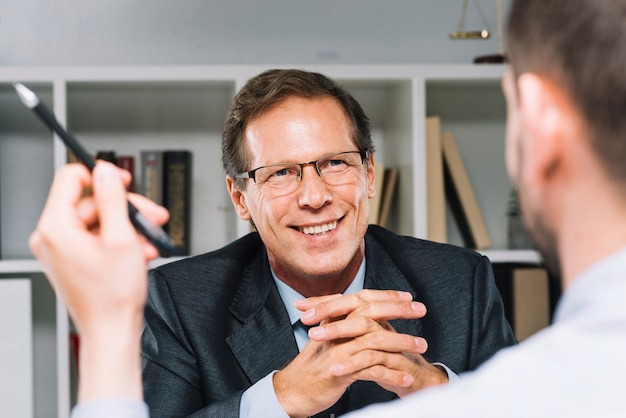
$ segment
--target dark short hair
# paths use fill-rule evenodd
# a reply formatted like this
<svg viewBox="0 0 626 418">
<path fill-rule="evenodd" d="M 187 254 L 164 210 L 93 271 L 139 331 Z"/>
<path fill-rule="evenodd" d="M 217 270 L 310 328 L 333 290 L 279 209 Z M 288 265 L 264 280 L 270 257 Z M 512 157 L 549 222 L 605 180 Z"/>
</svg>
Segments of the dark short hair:
<svg viewBox="0 0 626 418">
<path fill-rule="evenodd" d="M 236 95 L 228 110 L 222 137 L 222 162 L 226 174 L 231 177 L 240 172 L 249 170 L 250 157 L 246 148 L 244 134 L 248 123 L 262 115 L 273 106 L 293 96 L 308 98 L 322 97 L 326 96 L 335 99 L 343 109 L 351 124 L 353 132 L 353 139 L 358 150 L 373 152 L 374 147 L 370 131 L 370 122 L 361 106 L 351 94 L 336 82 L 321 74 L 297 69 L 270 69 L 249 80 Z M 245 189 L 245 180 L 238 180 L 238 187 Z"/>
<path fill-rule="evenodd" d="M 584 119 L 592 148 L 609 176 L 618 181 L 626 181 L 626 0 L 514 0 L 511 6 L 507 28 L 508 58 L 516 75 L 531 72 L 546 77 L 564 89 Z"/>
</svg>

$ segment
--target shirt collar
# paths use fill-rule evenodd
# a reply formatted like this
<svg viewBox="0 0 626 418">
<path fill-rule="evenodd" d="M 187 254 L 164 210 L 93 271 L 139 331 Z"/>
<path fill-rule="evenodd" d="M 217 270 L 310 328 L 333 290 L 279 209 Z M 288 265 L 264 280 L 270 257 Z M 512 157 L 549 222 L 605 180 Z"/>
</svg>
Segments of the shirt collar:
<svg viewBox="0 0 626 418">
<path fill-rule="evenodd" d="M 626 246 L 590 266 L 579 274 L 564 292 L 555 312 L 555 322 L 576 318 L 580 316 L 589 316 L 590 308 L 603 315 L 609 315 L 617 313 L 609 311 L 617 308 L 623 316 L 626 311 L 623 307 L 623 296 L 626 292 L 626 281 L 623 276 L 626 269 Z"/>
<path fill-rule="evenodd" d="M 291 324 L 295 324 L 300 318 L 302 312 L 294 306 L 296 300 L 306 299 L 304 297 L 288 285 L 279 279 L 275 274 L 273 270 L 270 271 L 272 275 L 289 316 Z M 364 256 L 360 266 L 354 278 L 351 283 L 343 294 L 351 294 L 356 293 L 363 289 L 365 276 L 365 269 L 366 261 Z"/>
</svg>

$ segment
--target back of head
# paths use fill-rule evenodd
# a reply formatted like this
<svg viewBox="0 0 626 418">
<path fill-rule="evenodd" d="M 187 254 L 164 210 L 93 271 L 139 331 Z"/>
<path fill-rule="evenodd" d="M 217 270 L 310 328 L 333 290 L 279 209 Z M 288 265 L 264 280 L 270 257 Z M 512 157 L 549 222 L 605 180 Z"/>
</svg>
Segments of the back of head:
<svg viewBox="0 0 626 418">
<path fill-rule="evenodd" d="M 592 148 L 609 177 L 617 182 L 626 183 L 626 0 L 514 0 L 511 6 L 507 30 L 508 57 L 516 75 L 529 72 L 548 78 L 562 88 L 579 110 L 588 129 Z"/>
<path fill-rule="evenodd" d="M 232 177 L 237 173 L 246 170 L 249 158 L 246 153 L 244 137 L 247 124 L 275 105 L 282 102 L 288 98 L 295 96 L 307 98 L 328 97 L 334 98 L 342 107 L 352 126 L 355 144 L 360 150 L 374 152 L 374 147 L 371 137 L 369 120 L 359 103 L 341 86 L 329 78 L 318 73 L 294 69 L 272 69 L 264 72 L 249 80 L 234 98 L 228 111 L 222 137 L 222 161 L 226 174 Z M 245 183 L 241 183 L 240 187 L 245 188 Z"/>
</svg>

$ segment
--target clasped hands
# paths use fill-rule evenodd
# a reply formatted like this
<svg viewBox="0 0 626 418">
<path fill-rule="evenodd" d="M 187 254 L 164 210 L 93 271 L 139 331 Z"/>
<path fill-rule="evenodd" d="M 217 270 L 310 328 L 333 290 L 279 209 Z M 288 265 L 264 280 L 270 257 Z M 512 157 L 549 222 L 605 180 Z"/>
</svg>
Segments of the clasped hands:
<svg viewBox="0 0 626 418">
<path fill-rule="evenodd" d="M 283 369 L 275 374 L 273 382 L 277 397 L 290 417 L 304 417 L 316 414 L 334 404 L 351 384 L 358 380 L 372 381 L 401 397 L 425 387 L 447 382 L 447 374 L 421 357 L 427 351 L 427 341 L 422 338 L 396 332 L 388 321 L 394 319 L 418 319 L 426 315 L 426 308 L 422 303 L 413 301 L 410 293 L 392 290 L 377 290 L 365 289 L 355 294 L 314 297 L 296 302 L 296 307 L 302 311 L 301 321 L 307 325 L 320 324 L 309 330 L 310 340 L 297 357 Z"/>
</svg>

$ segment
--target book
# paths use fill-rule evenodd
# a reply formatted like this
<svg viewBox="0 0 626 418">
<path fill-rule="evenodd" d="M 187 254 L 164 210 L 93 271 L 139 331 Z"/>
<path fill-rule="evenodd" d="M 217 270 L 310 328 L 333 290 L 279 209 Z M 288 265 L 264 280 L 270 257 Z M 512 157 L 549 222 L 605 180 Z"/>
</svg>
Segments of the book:
<svg viewBox="0 0 626 418">
<path fill-rule="evenodd" d="M 507 264 L 495 264 L 493 268 L 497 286 L 502 297 L 506 316 L 518 341 L 522 341 L 544 328 L 550 325 L 552 311 L 549 276 L 547 270 L 543 267 L 511 265 Z"/>
<path fill-rule="evenodd" d="M 386 227 L 394 198 L 398 180 L 399 169 L 395 168 L 386 168 L 384 176 L 384 183 L 382 193 L 382 198 L 378 222 L 380 226 Z"/>
<path fill-rule="evenodd" d="M 384 182 L 385 168 L 385 164 L 381 161 L 375 161 L 374 169 L 375 171 L 375 186 L 376 192 L 374 196 L 370 199 L 369 208 L 369 224 L 378 224 L 381 203 L 382 199 Z"/>
<path fill-rule="evenodd" d="M 163 204 L 163 151 L 157 150 L 145 150 L 140 152 L 141 170 L 141 182 L 140 193 L 158 204 Z"/>
<path fill-rule="evenodd" d="M 118 159 L 115 151 L 111 150 L 100 150 L 96 152 L 95 160 L 102 160 L 110 162 L 116 165 L 118 165 Z"/>
<path fill-rule="evenodd" d="M 190 254 L 191 191 L 192 167 L 192 153 L 187 150 L 171 150 L 163 152 L 162 156 L 163 178 L 162 190 L 163 194 L 163 205 L 170 211 L 170 218 L 165 227 L 174 244 L 174 249 L 171 255 L 176 255 L 181 256 Z"/>
<path fill-rule="evenodd" d="M 125 169 L 127 171 L 131 174 L 131 181 L 127 187 L 127 191 L 131 192 L 135 192 L 135 160 L 134 156 L 128 155 L 121 155 L 117 157 L 117 165 L 121 168 Z"/>
<path fill-rule="evenodd" d="M 69 335 L 70 350 L 71 352 L 73 362 L 74 363 L 70 365 L 78 371 L 78 365 L 80 364 L 79 360 L 80 346 L 80 337 L 77 331 L 72 331 Z"/>
<path fill-rule="evenodd" d="M 491 244 L 491 238 L 480 209 L 455 139 L 452 133 L 444 130 L 441 135 L 444 165 L 444 182 L 446 198 L 466 247 L 480 250 L 488 248 Z"/>
<path fill-rule="evenodd" d="M 440 117 L 436 116 L 426 117 L 426 169 L 427 191 L 427 237 L 429 240 L 443 243 L 447 243 L 446 204 L 444 177 L 441 131 L 441 122 Z"/>
</svg>

